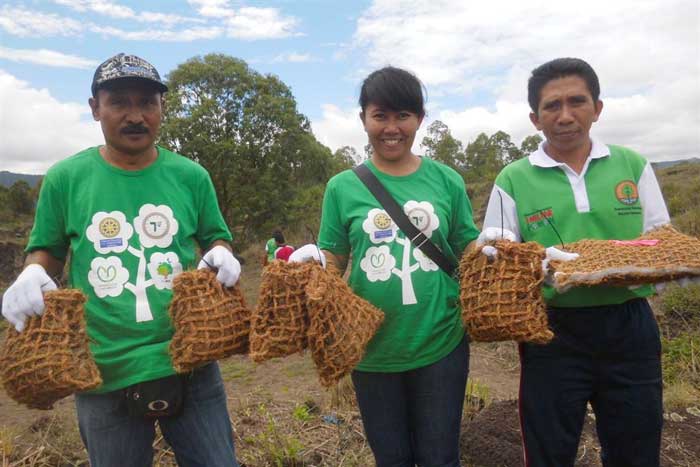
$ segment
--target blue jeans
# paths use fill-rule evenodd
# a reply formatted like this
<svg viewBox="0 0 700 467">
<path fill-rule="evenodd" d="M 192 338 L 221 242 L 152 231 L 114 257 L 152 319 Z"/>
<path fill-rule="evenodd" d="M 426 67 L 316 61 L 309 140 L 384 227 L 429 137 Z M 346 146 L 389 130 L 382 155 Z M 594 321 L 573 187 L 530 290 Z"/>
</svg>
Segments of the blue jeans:
<svg viewBox="0 0 700 467">
<path fill-rule="evenodd" d="M 353 371 L 352 377 L 366 435 L 378 467 L 459 467 L 459 438 L 462 412 L 469 366 L 469 347 L 466 336 L 448 356 L 428 366 L 400 373 L 388 373 Z"/>
<path fill-rule="evenodd" d="M 182 467 L 238 467 L 235 455 L 232 429 L 226 404 L 226 395 L 218 364 L 212 363 L 194 371 L 188 381 L 182 412 L 178 416 L 158 418 L 158 422 L 165 439 L 173 449 L 178 465 Z M 102 394 L 77 394 L 75 399 L 81 438 L 88 451 L 91 467 L 151 467 L 153 460 L 152 444 L 155 436 L 155 420 L 131 417 L 127 414 L 126 401 L 123 389 Z"/>
</svg>

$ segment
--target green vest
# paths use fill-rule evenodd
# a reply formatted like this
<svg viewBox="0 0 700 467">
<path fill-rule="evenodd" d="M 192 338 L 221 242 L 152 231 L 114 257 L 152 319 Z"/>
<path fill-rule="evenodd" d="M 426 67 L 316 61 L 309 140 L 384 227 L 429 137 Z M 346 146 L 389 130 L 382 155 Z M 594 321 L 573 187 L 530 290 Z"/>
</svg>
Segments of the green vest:
<svg viewBox="0 0 700 467">
<path fill-rule="evenodd" d="M 582 239 L 615 239 L 626 240 L 638 237 L 643 231 L 643 207 L 640 202 L 637 184 L 647 163 L 645 159 L 629 149 L 610 145 L 610 156 L 591 160 L 585 175 L 583 188 L 587 193 L 590 209 L 586 212 L 578 212 L 572 185 L 563 170 L 556 168 L 534 166 L 527 157 L 517 161 L 504 168 L 495 181 L 496 185 L 509 194 L 516 203 L 520 233 L 523 241 L 535 241 L 547 247 L 570 243 Z M 645 297 L 654 293 L 650 285 L 631 290 L 625 287 L 585 287 L 575 288 L 561 294 L 555 292 L 552 287 L 545 286 L 543 290 L 545 299 L 549 305 L 563 307 L 575 307 L 618 304 L 636 297 Z"/>
</svg>

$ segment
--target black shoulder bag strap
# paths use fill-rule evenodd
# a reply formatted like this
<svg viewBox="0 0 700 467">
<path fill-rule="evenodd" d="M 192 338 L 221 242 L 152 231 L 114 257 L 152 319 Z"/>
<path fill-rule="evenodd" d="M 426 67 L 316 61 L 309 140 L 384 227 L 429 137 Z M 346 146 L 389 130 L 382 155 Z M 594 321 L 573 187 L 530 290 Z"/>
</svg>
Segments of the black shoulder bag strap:
<svg viewBox="0 0 700 467">
<path fill-rule="evenodd" d="M 377 178 L 365 164 L 361 164 L 353 168 L 354 172 L 358 177 L 367 187 L 373 195 L 386 211 L 392 219 L 410 240 L 416 248 L 420 249 L 424 254 L 434 262 L 446 273 L 452 278 L 457 268 L 427 236 L 414 225 L 408 218 L 402 208 L 388 192 Z"/>
</svg>

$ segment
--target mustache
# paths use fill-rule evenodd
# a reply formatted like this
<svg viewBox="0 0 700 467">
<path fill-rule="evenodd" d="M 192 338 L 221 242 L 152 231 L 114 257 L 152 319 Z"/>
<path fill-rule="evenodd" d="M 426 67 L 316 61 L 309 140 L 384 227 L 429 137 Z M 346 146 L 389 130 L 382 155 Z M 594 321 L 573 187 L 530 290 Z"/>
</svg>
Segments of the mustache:
<svg viewBox="0 0 700 467">
<path fill-rule="evenodd" d="M 135 125 L 131 125 L 124 127 L 121 131 L 121 133 L 126 134 L 135 134 L 148 133 L 148 129 L 144 126 L 139 124 Z"/>
</svg>

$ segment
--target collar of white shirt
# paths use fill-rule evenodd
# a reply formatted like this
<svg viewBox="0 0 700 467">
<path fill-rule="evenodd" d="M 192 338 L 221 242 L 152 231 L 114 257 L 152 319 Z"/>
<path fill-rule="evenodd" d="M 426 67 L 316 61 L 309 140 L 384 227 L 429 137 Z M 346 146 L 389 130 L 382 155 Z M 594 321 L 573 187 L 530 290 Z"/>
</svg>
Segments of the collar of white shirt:
<svg viewBox="0 0 700 467">
<path fill-rule="evenodd" d="M 546 154 L 544 147 L 547 141 L 542 141 L 537 150 L 532 153 L 528 158 L 532 165 L 545 168 L 557 167 L 565 165 L 565 163 L 556 161 Z M 610 156 L 609 147 L 599 140 L 591 139 L 592 145 L 588 160 L 601 158 Z"/>
</svg>

